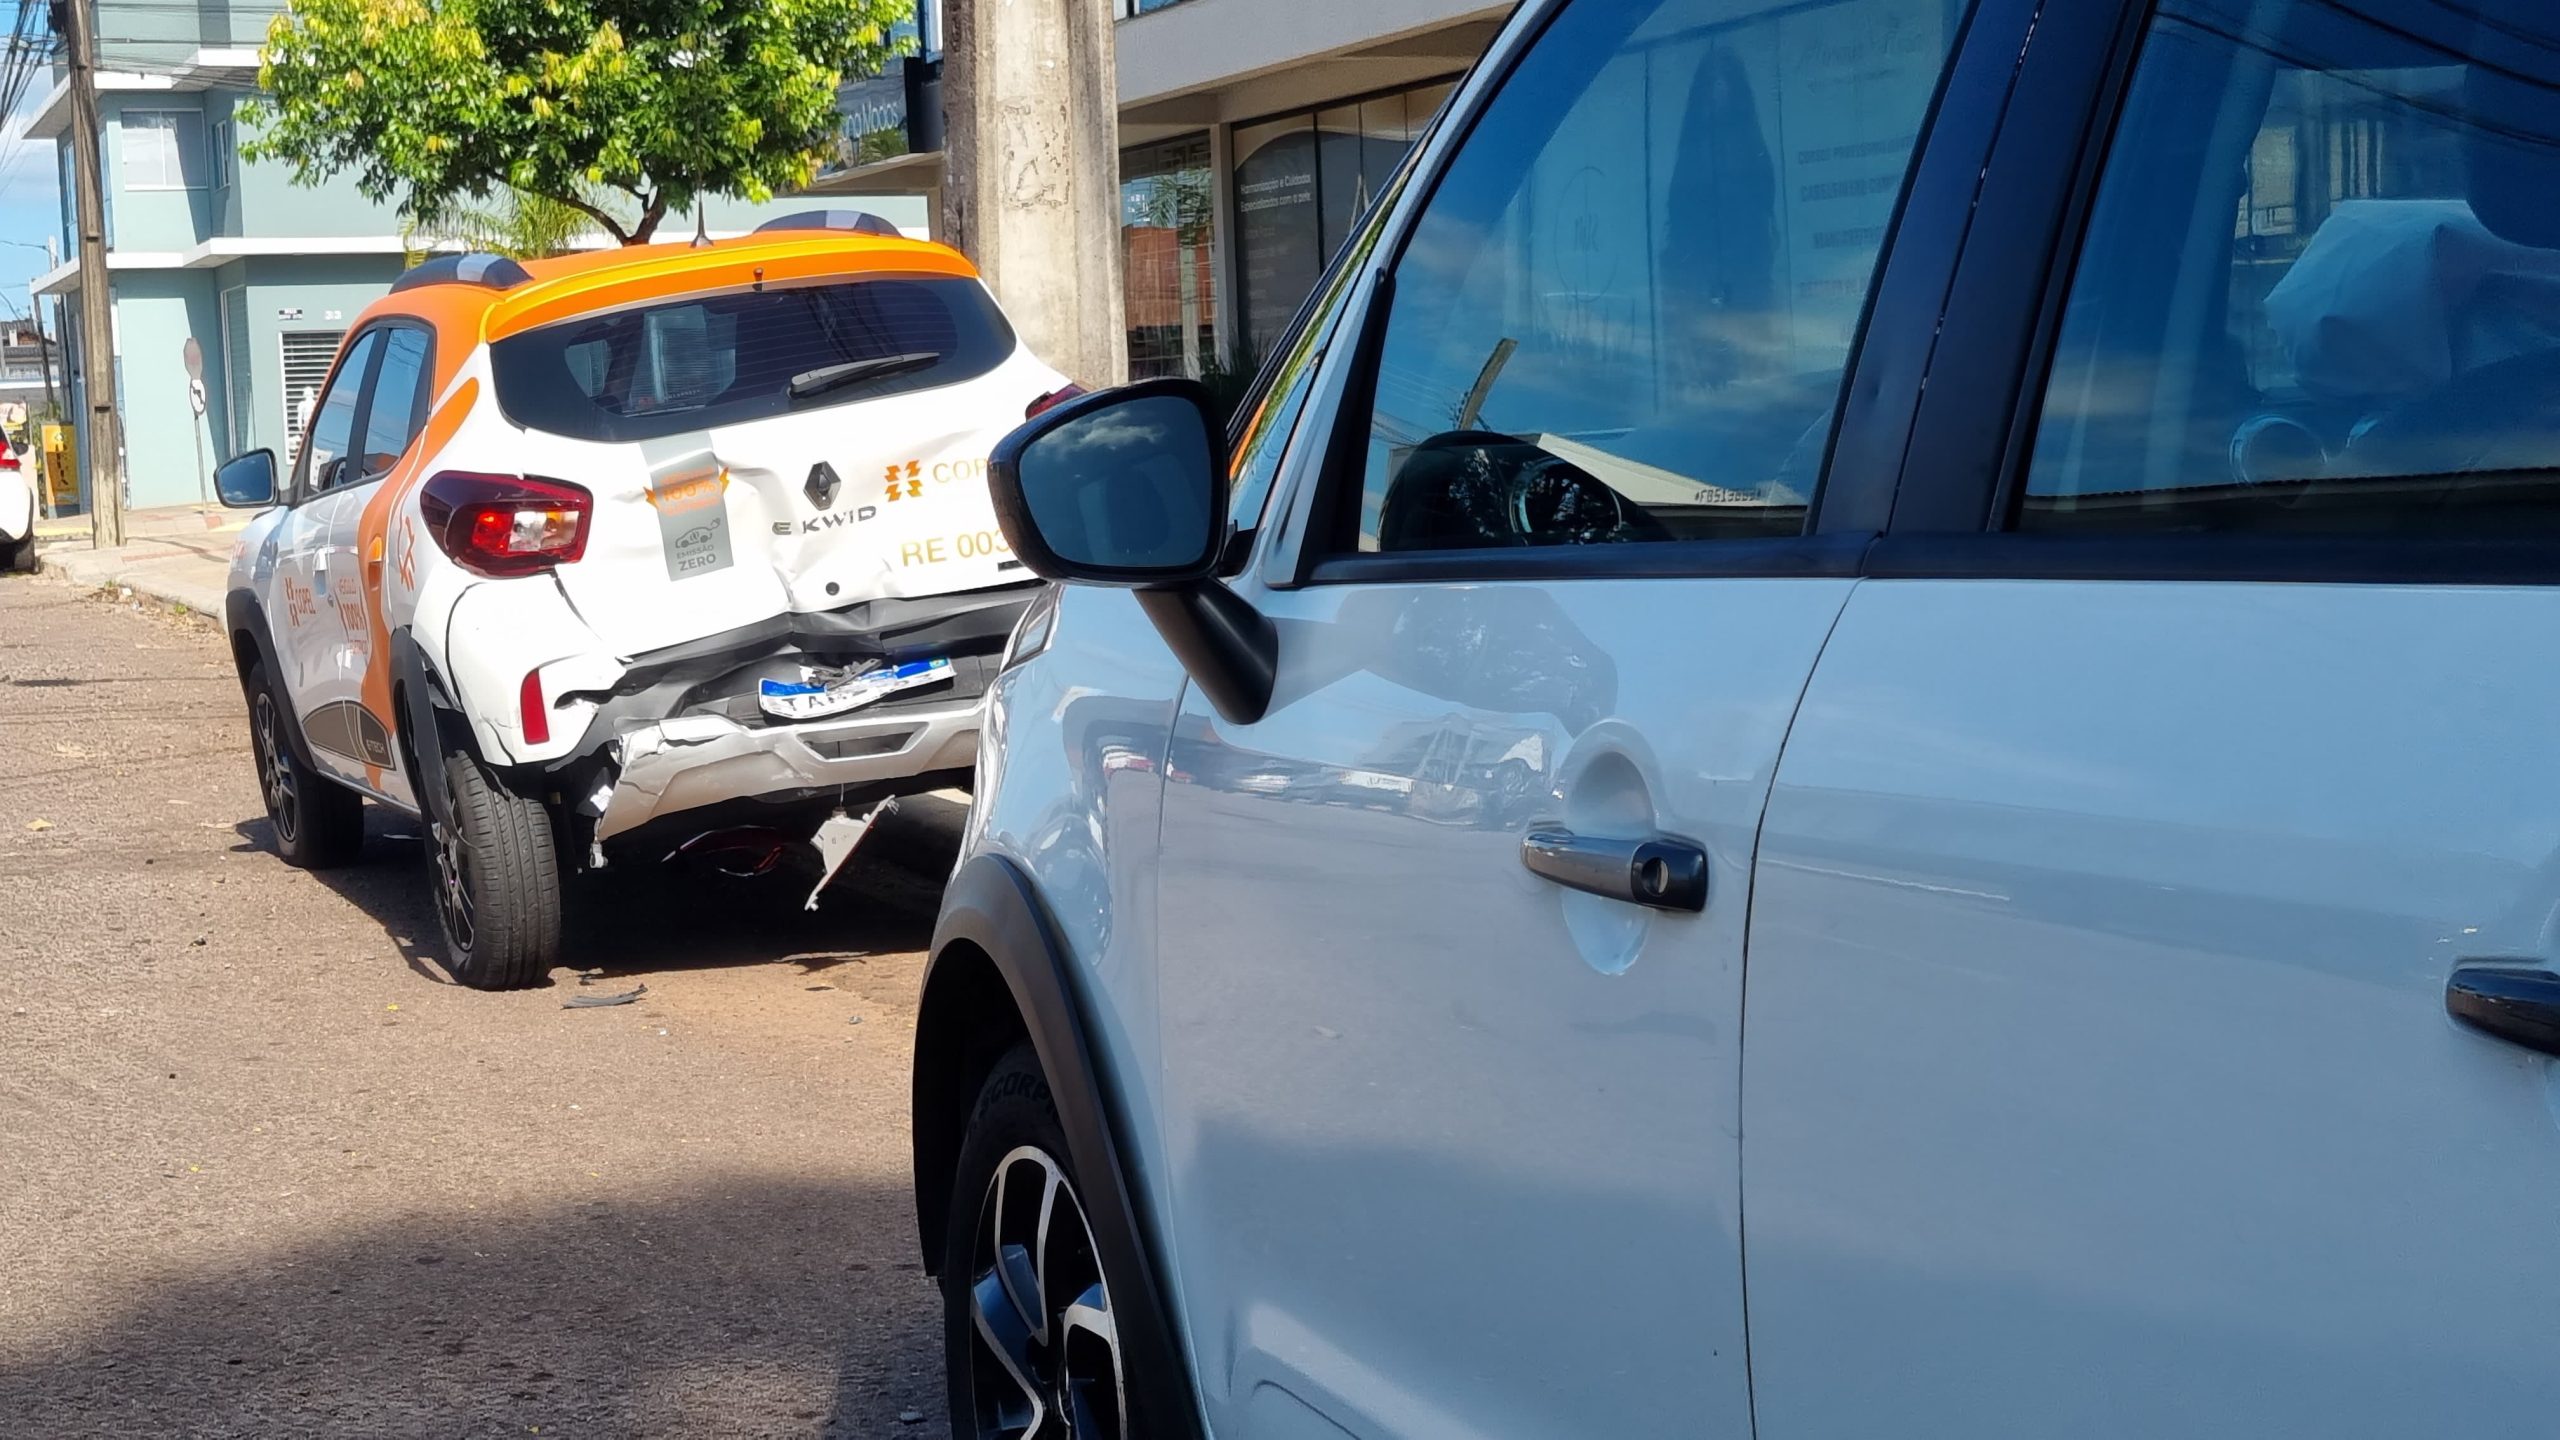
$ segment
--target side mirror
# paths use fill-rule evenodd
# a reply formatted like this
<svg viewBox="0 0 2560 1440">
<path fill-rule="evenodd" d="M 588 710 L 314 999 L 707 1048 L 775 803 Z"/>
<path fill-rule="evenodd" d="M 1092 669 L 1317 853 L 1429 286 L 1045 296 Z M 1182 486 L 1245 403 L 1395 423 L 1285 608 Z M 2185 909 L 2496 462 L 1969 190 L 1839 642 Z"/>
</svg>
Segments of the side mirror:
<svg viewBox="0 0 2560 1440">
<path fill-rule="evenodd" d="M 267 449 L 259 449 L 236 457 L 220 466 L 214 474 L 214 487 L 223 505 L 232 508 L 255 509 L 268 507 L 276 503 L 277 483 L 274 453 Z"/>
<path fill-rule="evenodd" d="M 1276 633 L 1268 619 L 1215 578 L 1227 537 L 1228 459 L 1212 396 L 1197 382 L 1177 378 L 1152 380 L 1085 395 L 1042 412 L 999 442 L 990 459 L 990 493 L 1006 540 L 1029 571 L 1054 581 L 1135 588 L 1142 607 L 1207 697 L 1229 723 L 1252 724 L 1268 707 L 1276 671 Z"/>
<path fill-rule="evenodd" d="M 1224 536 L 1227 482 L 1223 441 L 1206 388 L 1186 379 L 1159 379 L 1083 396 L 1044 411 L 1000 441 L 990 460 L 991 492 L 1007 540 L 1028 568 L 1047 579 L 1140 587 L 1179 584 L 1212 574 Z"/>
</svg>

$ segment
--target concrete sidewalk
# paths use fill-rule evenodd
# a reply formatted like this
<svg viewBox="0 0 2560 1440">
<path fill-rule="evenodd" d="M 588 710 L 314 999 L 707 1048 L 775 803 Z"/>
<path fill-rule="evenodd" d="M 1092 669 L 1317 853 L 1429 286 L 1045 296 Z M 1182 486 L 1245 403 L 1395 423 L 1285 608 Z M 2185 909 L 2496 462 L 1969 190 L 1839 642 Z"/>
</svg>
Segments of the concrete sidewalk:
<svg viewBox="0 0 2560 1440">
<path fill-rule="evenodd" d="M 88 517 L 41 521 L 38 528 L 40 562 L 45 573 L 86 588 L 123 585 L 142 595 L 217 616 L 221 613 L 232 555 L 241 532 L 254 513 L 188 506 L 128 512 L 125 546 L 101 551 L 90 546 Z"/>
</svg>

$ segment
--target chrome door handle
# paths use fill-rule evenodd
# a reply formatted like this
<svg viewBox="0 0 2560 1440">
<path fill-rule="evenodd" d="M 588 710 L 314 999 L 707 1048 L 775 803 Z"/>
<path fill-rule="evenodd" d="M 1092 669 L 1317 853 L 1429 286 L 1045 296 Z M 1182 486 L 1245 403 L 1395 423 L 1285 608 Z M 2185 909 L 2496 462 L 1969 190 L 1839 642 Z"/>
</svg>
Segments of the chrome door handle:
<svg viewBox="0 0 2560 1440">
<path fill-rule="evenodd" d="M 1708 894 L 1708 862 L 1705 850 L 1694 842 L 1672 837 L 1628 840 L 1580 836 L 1557 826 L 1530 830 L 1521 843 L 1521 861 L 1532 873 L 1571 889 L 1652 908 L 1690 912 L 1703 911 Z"/>
</svg>

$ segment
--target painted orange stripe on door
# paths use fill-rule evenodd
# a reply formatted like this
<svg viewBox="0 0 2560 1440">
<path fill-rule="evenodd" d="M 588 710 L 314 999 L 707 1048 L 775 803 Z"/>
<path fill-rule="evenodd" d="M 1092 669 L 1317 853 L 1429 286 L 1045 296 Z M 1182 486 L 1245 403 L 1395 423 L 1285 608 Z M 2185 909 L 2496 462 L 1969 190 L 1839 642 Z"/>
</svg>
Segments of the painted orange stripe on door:
<svg viewBox="0 0 2560 1440">
<path fill-rule="evenodd" d="M 363 707 L 395 734 L 391 665 L 383 602 L 385 567 L 390 551 L 389 523 L 402 500 L 433 470 L 433 460 L 452 439 L 470 415 L 479 389 L 477 379 L 465 380 L 433 414 L 417 441 L 369 499 L 359 521 L 357 551 L 367 558 L 362 573 L 368 601 L 369 648 L 361 693 Z M 379 767 L 368 767 L 368 780 L 377 789 L 382 788 Z M 412 775 L 412 789 L 423 782 Z"/>
</svg>

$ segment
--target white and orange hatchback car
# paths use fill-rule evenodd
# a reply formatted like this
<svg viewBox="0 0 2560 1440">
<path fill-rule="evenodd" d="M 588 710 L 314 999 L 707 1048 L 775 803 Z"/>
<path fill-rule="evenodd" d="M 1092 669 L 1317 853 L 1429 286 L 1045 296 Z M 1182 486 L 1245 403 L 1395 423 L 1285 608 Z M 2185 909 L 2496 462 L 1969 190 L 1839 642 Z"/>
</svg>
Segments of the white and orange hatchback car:
<svg viewBox="0 0 2560 1440">
<path fill-rule="evenodd" d="M 964 780 L 974 758 L 988 673 L 1038 584 L 1009 553 L 987 499 L 985 460 L 998 437 L 1075 387 L 1026 350 L 965 258 L 853 212 L 813 212 L 724 242 L 648 246 L 526 262 L 485 255 L 441 257 L 411 270 L 352 329 L 285 474 L 266 450 L 231 459 L 216 475 L 226 505 L 268 508 L 245 531 L 232 571 L 226 618 L 253 719 L 256 761 L 279 852 L 307 868 L 345 863 L 361 849 L 365 798 L 423 817 L 450 969 L 463 983 L 491 989 L 539 982 L 560 956 L 562 878 L 620 855 L 745 846 L 749 866 L 769 866 L 785 845 L 814 839 L 831 875 L 881 799 Z"/>
</svg>

